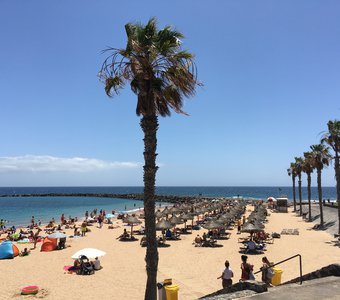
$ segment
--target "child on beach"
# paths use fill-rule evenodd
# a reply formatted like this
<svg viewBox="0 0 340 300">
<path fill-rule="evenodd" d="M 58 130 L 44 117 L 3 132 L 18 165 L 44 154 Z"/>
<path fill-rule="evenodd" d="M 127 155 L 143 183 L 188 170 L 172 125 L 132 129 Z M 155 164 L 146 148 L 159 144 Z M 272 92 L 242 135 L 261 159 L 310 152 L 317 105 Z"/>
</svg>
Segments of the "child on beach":
<svg viewBox="0 0 340 300">
<path fill-rule="evenodd" d="M 233 272 L 229 266 L 229 262 L 227 259 L 225 262 L 225 268 L 221 276 L 220 276 L 216 279 L 222 279 L 222 287 L 225 288 L 226 288 L 232 285 L 232 277 L 234 276 Z"/>
<path fill-rule="evenodd" d="M 28 256 L 30 254 L 30 250 L 29 250 L 26 248 L 25 247 L 23 251 L 21 251 L 20 256 Z"/>
</svg>

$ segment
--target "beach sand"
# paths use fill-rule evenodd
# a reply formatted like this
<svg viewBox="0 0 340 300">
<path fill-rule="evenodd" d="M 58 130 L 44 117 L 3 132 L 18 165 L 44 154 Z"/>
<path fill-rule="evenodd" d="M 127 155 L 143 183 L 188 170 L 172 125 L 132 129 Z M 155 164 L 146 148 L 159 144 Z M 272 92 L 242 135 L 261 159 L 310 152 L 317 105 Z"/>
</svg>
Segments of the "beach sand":
<svg viewBox="0 0 340 300">
<path fill-rule="evenodd" d="M 114 222 L 121 228 L 108 229 L 106 223 L 101 230 L 95 226 L 91 226 L 91 232 L 83 238 L 67 239 L 67 244 L 71 246 L 63 250 L 50 252 L 40 252 L 41 243 L 37 243 L 37 249 L 32 251 L 28 257 L 17 257 L 12 260 L 0 260 L 0 281 L 1 299 L 21 299 L 20 288 L 29 285 L 38 285 L 42 290 L 37 294 L 36 298 L 53 299 L 144 299 L 146 277 L 144 257 L 146 248 L 140 246 L 139 241 L 131 242 L 121 242 L 116 239 L 126 227 L 119 220 Z M 249 236 L 245 233 L 238 235 L 235 227 L 232 231 L 230 239 L 217 241 L 224 247 L 211 248 L 193 247 L 192 242 L 197 233 L 202 235 L 205 230 L 196 231 L 191 235 L 182 235 L 180 241 L 168 241 L 169 248 L 159 248 L 159 259 L 158 281 L 162 281 L 167 278 L 173 278 L 173 283 L 179 285 L 179 300 L 195 299 L 215 291 L 221 288 L 221 281 L 216 278 L 221 275 L 224 268 L 224 262 L 227 258 L 234 273 L 234 283 L 241 279 L 240 258 L 238 238 Z M 254 271 L 258 270 L 261 265 L 261 258 L 265 255 L 271 261 L 276 262 L 297 254 L 302 254 L 303 274 L 311 272 L 332 263 L 338 263 L 340 259 L 340 248 L 333 245 L 334 237 L 327 232 L 311 230 L 314 224 L 306 222 L 291 211 L 287 213 L 271 213 L 265 228 L 266 232 L 280 232 L 284 228 L 293 229 L 298 227 L 300 235 L 283 235 L 272 244 L 268 245 L 264 255 L 249 255 L 248 262 L 254 265 Z M 108 254 L 101 258 L 103 269 L 90 276 L 83 276 L 65 273 L 62 266 L 73 264 L 71 257 L 78 250 L 89 247 L 104 250 Z M 283 282 L 299 276 L 299 263 L 297 258 L 281 265 Z M 253 208 L 249 205 L 246 210 L 248 214 Z M 17 245 L 20 250 L 28 245 Z M 72 230 L 67 230 L 67 234 L 73 234 Z M 256 276 L 260 280 L 261 276 Z"/>
</svg>

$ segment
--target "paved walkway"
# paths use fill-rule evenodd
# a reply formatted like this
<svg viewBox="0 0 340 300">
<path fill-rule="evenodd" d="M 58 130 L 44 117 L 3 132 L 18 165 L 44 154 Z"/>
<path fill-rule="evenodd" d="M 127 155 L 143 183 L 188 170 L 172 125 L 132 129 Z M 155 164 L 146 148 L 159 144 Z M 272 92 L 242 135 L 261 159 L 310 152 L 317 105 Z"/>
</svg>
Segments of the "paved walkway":
<svg viewBox="0 0 340 300">
<path fill-rule="evenodd" d="M 340 299 L 340 277 L 330 276 L 332 277 L 327 277 L 303 282 L 303 285 L 297 284 L 292 284 L 269 288 L 268 292 L 258 294 L 252 291 L 243 291 L 235 293 L 215 296 L 204 298 L 206 300 L 229 300 L 233 299 L 266 300 L 272 300 L 270 299 L 280 300 L 295 299 L 302 300 L 323 299 L 321 300 L 330 299 Z"/>
<path fill-rule="evenodd" d="M 248 299 L 254 300 L 259 299 L 264 300 L 277 299 L 275 300 L 297 299 L 301 300 L 322 299 L 340 299 L 340 277 L 324 277 L 326 278 L 317 279 L 305 282 L 301 285 L 297 284 L 292 284 L 290 285 L 277 287 L 269 289 L 269 292 L 253 295 L 255 296 L 245 297 Z"/>
<path fill-rule="evenodd" d="M 323 205 L 324 220 L 326 231 L 333 235 L 338 233 L 338 210 L 339 209 L 330 207 L 324 206 Z M 313 203 L 312 206 L 312 217 L 313 223 L 318 224 L 320 224 L 320 214 L 319 205 Z M 302 209 L 303 213 L 309 212 L 308 211 L 308 205 L 302 205 Z M 299 206 L 297 202 L 297 209 L 299 209 Z M 308 221 L 308 216 L 307 219 Z"/>
</svg>

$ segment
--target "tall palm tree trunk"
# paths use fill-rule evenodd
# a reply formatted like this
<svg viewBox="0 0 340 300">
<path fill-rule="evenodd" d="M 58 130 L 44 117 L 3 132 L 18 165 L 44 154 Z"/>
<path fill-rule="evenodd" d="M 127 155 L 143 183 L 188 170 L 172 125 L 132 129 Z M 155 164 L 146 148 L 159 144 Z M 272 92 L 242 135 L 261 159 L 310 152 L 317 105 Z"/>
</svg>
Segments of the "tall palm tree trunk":
<svg viewBox="0 0 340 300">
<path fill-rule="evenodd" d="M 157 291 L 156 287 L 158 262 L 158 254 L 156 237 L 155 216 L 155 179 L 157 170 L 156 161 L 157 136 L 156 135 L 158 127 L 158 119 L 156 115 L 152 115 L 150 116 L 144 116 L 141 121 L 140 125 L 144 133 L 144 159 L 145 163 L 144 168 L 144 203 L 145 225 L 147 247 L 146 252 L 146 262 L 147 280 L 145 294 L 145 300 L 157 300 Z"/>
<path fill-rule="evenodd" d="M 308 194 L 308 203 L 309 215 L 308 213 L 309 217 L 309 222 L 313 221 L 312 220 L 311 207 L 311 173 L 307 173 L 307 178 Z"/>
<path fill-rule="evenodd" d="M 340 234 L 340 170 L 339 159 L 339 155 L 336 151 L 335 160 L 335 162 L 334 166 L 335 170 L 335 174 L 337 185 L 337 196 L 338 214 L 338 234 Z"/>
<path fill-rule="evenodd" d="M 294 209 L 294 213 L 296 210 L 296 187 L 295 180 L 295 176 L 292 176 L 293 190 L 293 199 Z"/>
<path fill-rule="evenodd" d="M 317 176 L 318 194 L 319 201 L 320 219 L 320 226 L 323 227 L 324 223 L 323 215 L 323 211 L 322 194 L 321 176 L 321 172 L 322 172 L 320 168 L 318 168 L 317 171 Z"/>
<path fill-rule="evenodd" d="M 301 178 L 301 174 L 299 174 L 298 177 L 298 187 L 299 199 L 300 213 L 300 217 L 302 214 L 302 196 L 301 185 L 302 183 Z"/>
</svg>

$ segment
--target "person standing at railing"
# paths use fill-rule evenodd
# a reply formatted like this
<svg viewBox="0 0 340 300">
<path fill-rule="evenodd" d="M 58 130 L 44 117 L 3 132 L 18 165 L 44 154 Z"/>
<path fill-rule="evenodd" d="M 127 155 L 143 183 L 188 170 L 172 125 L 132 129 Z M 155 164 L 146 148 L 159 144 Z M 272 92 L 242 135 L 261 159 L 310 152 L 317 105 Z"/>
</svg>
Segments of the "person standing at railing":
<svg viewBox="0 0 340 300">
<path fill-rule="evenodd" d="M 274 272 L 271 266 L 274 264 L 272 262 L 271 264 L 267 258 L 268 257 L 264 257 L 263 256 L 262 261 L 263 264 L 261 268 L 262 274 L 262 281 L 266 283 L 267 285 L 271 285 L 271 279 L 273 278 L 274 274 Z"/>
</svg>

